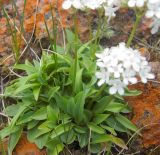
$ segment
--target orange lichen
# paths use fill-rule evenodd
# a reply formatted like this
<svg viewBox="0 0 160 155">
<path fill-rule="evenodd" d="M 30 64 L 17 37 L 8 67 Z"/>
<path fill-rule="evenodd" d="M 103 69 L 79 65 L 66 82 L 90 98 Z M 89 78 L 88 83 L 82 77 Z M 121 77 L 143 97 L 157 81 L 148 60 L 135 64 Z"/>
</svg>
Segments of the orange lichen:
<svg viewBox="0 0 160 155">
<path fill-rule="evenodd" d="M 35 144 L 31 143 L 27 140 L 27 138 L 25 134 L 24 133 L 21 137 L 21 138 L 16 146 L 15 150 L 14 151 L 13 155 L 33 155 L 31 154 L 38 155 L 45 155 L 45 151 L 39 150 L 37 146 Z"/>
<path fill-rule="evenodd" d="M 151 82 L 147 84 L 139 84 L 132 86 L 131 85 L 131 89 L 137 89 L 142 91 L 143 93 L 140 95 L 136 97 L 127 97 L 127 99 L 126 99 L 133 109 L 133 117 L 132 121 L 140 128 L 142 128 L 141 132 L 142 134 L 141 140 L 142 142 L 142 147 L 143 147 L 147 148 L 155 145 L 156 146 L 160 145 L 160 139 L 159 141 L 160 133 L 160 84 L 156 83 L 151 83 Z"/>
</svg>

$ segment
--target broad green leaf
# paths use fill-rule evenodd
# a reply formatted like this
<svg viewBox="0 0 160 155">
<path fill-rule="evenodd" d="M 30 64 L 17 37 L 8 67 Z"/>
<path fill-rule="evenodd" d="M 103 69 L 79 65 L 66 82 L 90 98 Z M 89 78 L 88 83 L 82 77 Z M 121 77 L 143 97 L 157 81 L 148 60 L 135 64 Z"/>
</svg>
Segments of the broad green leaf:
<svg viewBox="0 0 160 155">
<path fill-rule="evenodd" d="M 93 121 L 95 124 L 99 124 L 103 122 L 105 120 L 111 115 L 109 114 L 96 114 L 93 119 Z"/>
<path fill-rule="evenodd" d="M 112 142 L 116 144 L 117 145 L 122 148 L 127 149 L 127 147 L 124 142 L 124 141 L 119 138 L 116 137 L 112 135 L 103 134 L 105 135 L 99 135 L 96 137 L 97 138 L 93 140 L 92 143 L 93 144 L 101 143 L 108 142 Z"/>
<path fill-rule="evenodd" d="M 81 92 L 77 94 L 75 98 L 75 106 L 74 115 L 76 119 L 76 121 L 81 122 L 83 119 L 84 111 L 85 97 L 85 93 L 83 92 Z"/>
<path fill-rule="evenodd" d="M 64 149 L 64 145 L 62 144 L 63 143 L 59 144 L 52 145 L 56 147 L 52 147 L 52 149 L 48 149 L 47 154 L 50 155 L 59 155 L 60 152 Z"/>
<path fill-rule="evenodd" d="M 21 127 L 23 126 L 19 126 L 19 129 L 15 132 L 10 135 L 10 138 L 8 146 L 8 150 L 9 154 L 12 154 L 12 152 L 18 142 L 20 137 L 22 133 L 23 128 Z"/>
<path fill-rule="evenodd" d="M 39 85 L 38 87 L 34 87 L 33 90 L 33 94 L 36 101 L 37 101 L 40 93 L 41 87 Z"/>
<path fill-rule="evenodd" d="M 38 147 L 39 149 L 43 149 L 47 142 L 49 137 L 49 133 L 45 134 L 35 139 L 34 142 Z"/>
<path fill-rule="evenodd" d="M 77 133 L 83 134 L 87 132 L 87 128 L 81 127 L 77 125 L 76 126 L 75 124 L 74 129 Z"/>
<path fill-rule="evenodd" d="M 47 118 L 47 107 L 43 107 L 39 109 L 32 115 L 32 119 L 39 120 L 43 120 Z"/>
<path fill-rule="evenodd" d="M 47 107 L 47 119 L 51 121 L 56 123 L 58 121 L 59 109 L 55 106 L 50 105 L 48 106 Z"/>
<path fill-rule="evenodd" d="M 126 90 L 124 94 L 124 96 L 137 96 L 143 93 L 141 92 L 143 91 L 133 90 L 129 90 L 127 87 Z"/>
<path fill-rule="evenodd" d="M 95 124 L 91 122 L 87 124 L 89 125 L 88 126 L 91 130 L 92 131 L 100 134 L 104 134 L 105 132 L 105 130 L 99 126 L 98 126 Z"/>
<path fill-rule="evenodd" d="M 51 87 L 50 89 L 49 87 L 48 94 L 48 100 L 49 102 L 54 95 L 56 91 L 57 92 L 59 89 L 59 87 Z"/>
<path fill-rule="evenodd" d="M 113 102 L 115 101 L 111 102 L 107 105 L 105 110 L 108 111 L 116 113 L 122 112 L 121 111 L 127 106 L 122 103 L 117 102 Z"/>
<path fill-rule="evenodd" d="M 67 124 L 61 124 L 56 127 L 51 134 L 51 138 L 53 139 L 63 134 L 63 133 L 67 132 L 72 129 L 73 125 L 74 124 L 69 123 Z"/>
<path fill-rule="evenodd" d="M 19 104 L 14 104 L 7 106 L 5 111 L 8 116 L 15 116 L 17 112 L 17 108 L 18 110 L 20 106 Z"/>
<path fill-rule="evenodd" d="M 77 93 L 81 91 L 82 91 L 82 85 L 83 87 L 82 79 L 82 75 L 83 69 L 81 69 L 77 71 L 75 81 L 75 92 Z"/>
<path fill-rule="evenodd" d="M 21 106 L 19 106 L 19 108 L 17 109 L 17 112 L 16 115 L 13 117 L 13 119 L 12 119 L 10 124 L 12 128 L 15 125 L 16 122 L 23 112 L 25 111 L 28 107 L 27 107 L 28 104 L 26 103 L 26 106 L 24 102 L 23 103 L 21 103 Z M 31 103 L 30 103 L 31 104 Z M 22 105 L 23 104 L 23 105 Z"/>
<path fill-rule="evenodd" d="M 106 125 L 100 125 L 102 128 L 108 131 L 115 136 L 117 136 L 117 134 L 114 129 L 115 128 L 112 128 Z"/>
<path fill-rule="evenodd" d="M 39 87 L 40 86 L 39 83 L 35 83 L 33 84 L 26 84 L 21 86 L 17 89 L 16 89 L 14 93 L 15 95 L 25 90 L 26 89 L 30 88 Z"/>
<path fill-rule="evenodd" d="M 81 148 L 85 147 L 88 143 L 88 139 L 90 139 L 88 137 L 89 133 L 85 133 L 87 134 L 77 134 L 78 141 Z"/>
<path fill-rule="evenodd" d="M 51 129 L 41 130 L 36 127 L 38 126 L 35 126 L 35 127 L 29 130 L 28 129 L 27 136 L 27 137 L 30 142 L 34 143 L 35 139 L 36 139 L 41 136 L 51 131 Z"/>
<path fill-rule="evenodd" d="M 32 119 L 32 117 L 31 117 L 34 112 L 32 111 L 30 111 L 26 113 L 21 116 L 20 117 L 17 122 L 16 124 L 18 125 L 26 123 L 31 121 Z"/>
<path fill-rule="evenodd" d="M 128 131 L 126 127 L 125 127 L 116 120 L 117 119 L 112 116 L 111 115 L 108 119 L 107 117 L 106 123 L 111 127 L 117 131 L 122 132 L 127 132 L 128 134 Z"/>
<path fill-rule="evenodd" d="M 44 122 L 40 125 L 38 127 L 39 130 L 42 130 L 47 132 L 54 129 L 56 126 L 55 122 L 46 120 L 45 122 Z"/>
<path fill-rule="evenodd" d="M 33 120 L 27 124 L 27 129 L 29 130 L 35 127 L 39 122 L 40 121 L 34 120 Z"/>
<path fill-rule="evenodd" d="M 76 138 L 76 135 L 73 129 L 71 130 L 69 130 L 69 131 L 65 133 L 60 136 L 61 141 L 65 144 L 70 144 L 74 142 Z"/>
<path fill-rule="evenodd" d="M 1 130 L 0 131 L 0 135 L 1 139 L 3 139 L 13 133 L 17 131 L 18 129 L 19 131 L 19 126 L 13 126 L 11 129 L 11 126 L 8 126 L 6 127 Z"/>
<path fill-rule="evenodd" d="M 90 151 L 95 154 L 99 154 L 97 153 L 101 152 L 102 147 L 101 144 L 91 144 L 90 148 L 91 150 Z"/>
<path fill-rule="evenodd" d="M 94 106 L 93 109 L 95 113 L 103 113 L 105 110 L 107 105 L 114 100 L 113 96 L 106 96 L 104 97 L 97 102 Z"/>
<path fill-rule="evenodd" d="M 115 115 L 116 120 L 121 124 L 128 129 L 133 130 L 131 131 L 137 132 L 138 128 L 130 121 L 125 117 L 120 114 L 116 116 Z"/>
</svg>

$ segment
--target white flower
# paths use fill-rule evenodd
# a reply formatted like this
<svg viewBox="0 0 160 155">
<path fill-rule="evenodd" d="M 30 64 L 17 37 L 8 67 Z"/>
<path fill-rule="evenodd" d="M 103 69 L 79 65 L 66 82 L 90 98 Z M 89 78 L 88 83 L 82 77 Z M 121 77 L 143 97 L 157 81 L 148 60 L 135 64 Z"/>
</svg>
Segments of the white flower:
<svg viewBox="0 0 160 155">
<path fill-rule="evenodd" d="M 109 73 L 110 72 L 108 72 L 104 69 L 102 69 L 98 72 L 96 72 L 96 76 L 99 80 L 100 79 L 98 83 L 98 86 L 100 86 L 105 83 L 108 83 L 109 81 L 109 75 L 110 77 Z"/>
<path fill-rule="evenodd" d="M 125 94 L 124 93 L 124 88 L 127 86 L 119 79 L 113 79 L 115 80 L 111 80 L 109 83 L 110 86 L 111 84 L 110 90 L 109 88 L 109 93 L 113 95 L 114 94 L 118 93 L 117 92 L 121 95 Z"/>
<path fill-rule="evenodd" d="M 116 16 L 115 12 L 120 8 L 118 7 L 104 6 L 105 12 L 105 16 L 109 17 L 108 18 L 108 22 L 111 18 L 111 17 L 115 17 Z"/>
<path fill-rule="evenodd" d="M 160 1 L 156 2 L 158 3 L 149 3 L 147 4 L 148 10 L 146 13 L 146 17 L 149 18 L 154 17 L 154 16 L 158 18 L 160 18 Z"/>
<path fill-rule="evenodd" d="M 82 0 L 65 0 L 62 5 L 63 10 L 64 9 L 68 9 L 72 7 L 72 6 L 77 9 L 84 9 L 84 7 L 81 1 Z"/>
<path fill-rule="evenodd" d="M 128 2 L 128 6 L 131 7 L 137 7 L 135 6 L 139 7 L 143 7 L 145 3 L 146 0 L 129 0 Z"/>
<path fill-rule="evenodd" d="M 107 0 L 82 0 L 85 7 L 86 7 L 90 9 L 94 10 L 103 6 L 101 5 Z"/>
<path fill-rule="evenodd" d="M 140 52 L 131 48 L 127 48 L 125 44 L 126 43 L 121 43 L 117 46 L 113 47 L 104 49 L 105 50 L 101 53 L 97 53 L 96 55 L 98 59 L 97 60 L 97 65 L 98 71 L 96 72 L 96 76 L 98 80 L 98 86 L 100 86 L 104 84 L 108 84 L 110 88 L 109 89 L 109 93 L 112 94 L 118 93 L 121 95 L 125 94 L 124 93 L 125 87 L 130 84 L 136 84 L 138 80 L 137 81 L 137 77 L 140 77 L 142 82 L 145 83 L 147 82 L 147 79 L 153 79 L 154 75 L 151 73 L 151 69 L 145 57 L 141 56 Z"/>
<path fill-rule="evenodd" d="M 152 35 L 153 34 L 157 33 L 160 27 L 160 19 L 157 19 L 156 17 L 154 18 L 153 19 L 153 20 L 150 26 L 152 29 L 151 30 Z"/>
<path fill-rule="evenodd" d="M 147 79 L 154 79 L 155 78 L 154 74 L 151 73 L 151 67 L 149 66 L 148 66 L 144 67 L 144 68 L 140 70 L 139 75 L 141 79 L 141 80 L 143 83 L 147 83 Z"/>
</svg>

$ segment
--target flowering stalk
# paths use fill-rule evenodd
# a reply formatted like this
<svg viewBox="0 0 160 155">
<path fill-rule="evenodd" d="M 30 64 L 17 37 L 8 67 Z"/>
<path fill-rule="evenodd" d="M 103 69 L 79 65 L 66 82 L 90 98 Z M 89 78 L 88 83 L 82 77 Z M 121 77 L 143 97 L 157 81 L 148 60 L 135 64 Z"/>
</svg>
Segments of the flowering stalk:
<svg viewBox="0 0 160 155">
<path fill-rule="evenodd" d="M 77 17 L 77 13 L 75 10 L 74 19 L 74 24 L 75 38 L 75 46 L 74 44 L 75 57 L 74 72 L 74 79 L 73 84 L 74 82 L 73 86 L 74 88 L 73 91 L 75 88 L 76 76 L 77 70 L 78 56 L 77 50 L 78 40 L 78 22 Z"/>
<path fill-rule="evenodd" d="M 135 35 L 136 31 L 142 17 L 142 14 L 141 13 L 137 13 L 136 16 L 136 21 L 135 22 L 132 30 L 128 40 L 127 43 L 127 47 L 130 47 L 131 44 Z"/>
</svg>

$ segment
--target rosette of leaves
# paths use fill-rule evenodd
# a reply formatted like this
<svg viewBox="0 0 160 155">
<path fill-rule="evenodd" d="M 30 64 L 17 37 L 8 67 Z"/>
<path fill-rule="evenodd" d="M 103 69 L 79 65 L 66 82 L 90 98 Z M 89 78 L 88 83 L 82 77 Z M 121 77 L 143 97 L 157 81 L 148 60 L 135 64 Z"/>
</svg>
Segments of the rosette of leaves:
<svg viewBox="0 0 160 155">
<path fill-rule="evenodd" d="M 75 34 L 66 29 L 67 43 L 65 50 L 57 44 L 56 51 L 51 54 L 44 52 L 40 61 L 33 60 L 33 64 L 26 60 L 25 64 L 18 64 L 13 68 L 25 71 L 25 75 L 12 81 L 6 89 L 5 92 L 5 98 L 13 99 L 15 104 L 12 104 L 6 108 L 7 115 L 11 118 L 11 122 L 2 130 L 0 132 L 1 140 L 9 135 L 9 142 L 8 151 L 10 155 L 15 147 L 23 131 L 27 132 L 27 137 L 29 141 L 34 143 L 41 149 L 46 148 L 49 155 L 58 155 L 65 148 L 73 144 L 78 142 L 79 148 L 86 148 L 90 152 L 97 153 L 115 144 L 124 149 L 127 149 L 127 147 L 122 139 L 118 138 L 117 134 L 120 132 L 129 133 L 130 135 L 130 131 L 136 132 L 137 129 L 123 114 L 130 112 L 128 106 L 124 101 L 122 97 L 117 95 L 109 95 L 107 86 L 104 86 L 99 89 L 96 84 L 97 80 L 95 76 L 96 68 L 96 61 L 91 53 L 92 43 L 90 42 L 83 44 L 78 40 L 75 45 Z M 137 92 L 128 92 L 124 95 L 137 95 Z"/>
</svg>

